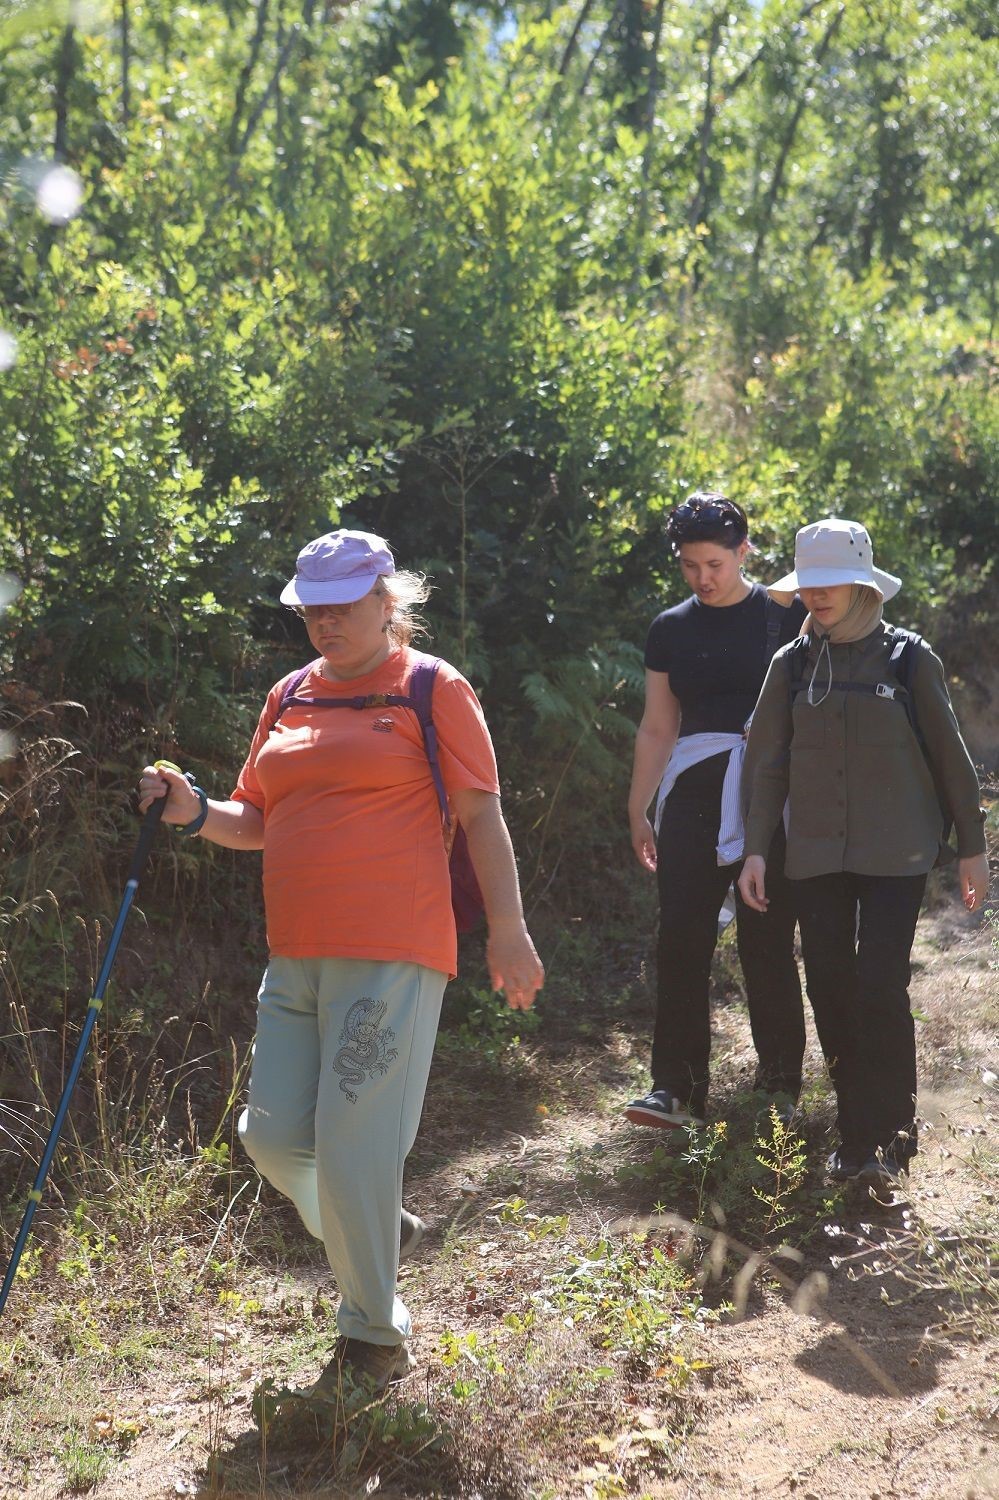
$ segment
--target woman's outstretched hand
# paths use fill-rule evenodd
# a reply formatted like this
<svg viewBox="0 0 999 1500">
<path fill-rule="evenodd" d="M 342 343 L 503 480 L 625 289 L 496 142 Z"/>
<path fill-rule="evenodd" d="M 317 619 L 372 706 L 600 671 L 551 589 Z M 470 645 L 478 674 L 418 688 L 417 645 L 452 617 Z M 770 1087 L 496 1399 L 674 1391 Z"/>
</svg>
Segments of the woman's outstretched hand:
<svg viewBox="0 0 999 1500">
<path fill-rule="evenodd" d="M 969 911 L 976 911 L 983 905 L 988 896 L 989 882 L 989 868 L 987 855 L 983 853 L 979 855 L 959 859 L 958 870 L 962 900 Z"/>
<path fill-rule="evenodd" d="M 538 991 L 542 988 L 545 976 L 543 967 L 525 926 L 521 923 L 517 926 L 490 928 L 486 952 L 493 990 L 504 990 L 509 1008 L 525 1010 L 530 1008 Z"/>
<path fill-rule="evenodd" d="M 645 870 L 654 873 L 657 869 L 657 856 L 654 830 L 648 818 L 644 814 L 630 819 L 632 848 L 639 862 Z"/>
<path fill-rule="evenodd" d="M 746 858 L 738 882 L 739 889 L 743 899 L 749 907 L 759 912 L 766 912 L 770 899 L 766 896 L 765 883 L 766 861 L 762 856 L 752 855 Z"/>
</svg>

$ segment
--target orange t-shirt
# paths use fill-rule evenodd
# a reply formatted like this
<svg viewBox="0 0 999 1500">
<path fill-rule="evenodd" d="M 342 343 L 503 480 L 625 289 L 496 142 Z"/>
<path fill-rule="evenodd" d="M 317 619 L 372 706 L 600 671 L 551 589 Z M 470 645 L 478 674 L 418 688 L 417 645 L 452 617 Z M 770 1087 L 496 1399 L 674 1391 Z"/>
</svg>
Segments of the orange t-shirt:
<svg viewBox="0 0 999 1500">
<path fill-rule="evenodd" d="M 285 688 L 293 673 L 272 687 L 232 798 L 256 805 L 264 815 L 263 877 L 268 940 L 271 954 L 290 957 L 348 957 L 417 963 L 455 976 L 456 934 L 450 898 L 450 879 L 438 801 L 416 713 L 406 707 L 336 708 L 290 706 L 271 730 Z M 494 752 L 480 705 L 467 680 L 443 661 L 434 682 L 432 708 L 444 785 L 449 794 L 462 789 L 499 790 Z M 409 674 L 421 653 L 398 647 L 373 672 L 340 684 L 326 680 L 315 668 L 297 690 L 300 696 L 327 698 L 407 693 Z"/>
</svg>

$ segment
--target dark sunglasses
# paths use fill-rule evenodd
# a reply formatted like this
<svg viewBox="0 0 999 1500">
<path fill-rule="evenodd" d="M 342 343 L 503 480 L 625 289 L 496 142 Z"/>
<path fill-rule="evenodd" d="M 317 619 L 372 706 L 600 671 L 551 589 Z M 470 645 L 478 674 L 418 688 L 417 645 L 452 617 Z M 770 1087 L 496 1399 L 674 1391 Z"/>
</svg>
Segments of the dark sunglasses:
<svg viewBox="0 0 999 1500">
<path fill-rule="evenodd" d="M 667 538 L 675 544 L 701 536 L 720 527 L 744 537 L 748 532 L 745 518 L 737 507 L 728 500 L 703 496 L 694 496 L 683 502 L 670 516 L 666 528 Z"/>
</svg>

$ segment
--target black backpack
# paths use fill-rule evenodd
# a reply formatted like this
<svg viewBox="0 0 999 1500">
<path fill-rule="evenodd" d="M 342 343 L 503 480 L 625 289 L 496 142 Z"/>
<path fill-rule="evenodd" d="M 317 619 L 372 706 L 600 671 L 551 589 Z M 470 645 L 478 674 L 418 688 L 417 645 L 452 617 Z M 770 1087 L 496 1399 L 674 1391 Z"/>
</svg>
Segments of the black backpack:
<svg viewBox="0 0 999 1500">
<path fill-rule="evenodd" d="M 888 663 L 893 681 L 870 684 L 832 680 L 831 690 L 862 693 L 890 701 L 900 701 L 905 711 L 907 719 L 932 776 L 944 823 L 942 840 L 945 844 L 954 824 L 939 782 L 925 739 L 920 729 L 912 686 L 917 668 L 922 637 L 917 633 L 894 626 L 886 626 L 894 641 Z M 811 636 L 799 636 L 789 650 L 791 699 L 807 689 L 803 680 Z"/>
</svg>

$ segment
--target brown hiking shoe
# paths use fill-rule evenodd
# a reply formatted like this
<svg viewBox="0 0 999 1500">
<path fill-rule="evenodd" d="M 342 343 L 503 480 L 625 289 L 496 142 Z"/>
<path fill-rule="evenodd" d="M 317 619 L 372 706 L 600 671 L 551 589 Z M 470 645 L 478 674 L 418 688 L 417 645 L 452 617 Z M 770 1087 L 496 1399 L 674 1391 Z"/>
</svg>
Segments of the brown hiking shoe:
<svg viewBox="0 0 999 1500">
<path fill-rule="evenodd" d="M 405 1378 L 416 1364 L 405 1342 L 393 1345 L 380 1345 L 341 1336 L 338 1340 L 332 1357 L 308 1393 L 311 1398 L 333 1403 L 340 1402 L 346 1385 L 365 1386 L 375 1391 L 383 1391 L 391 1384 Z"/>
</svg>

